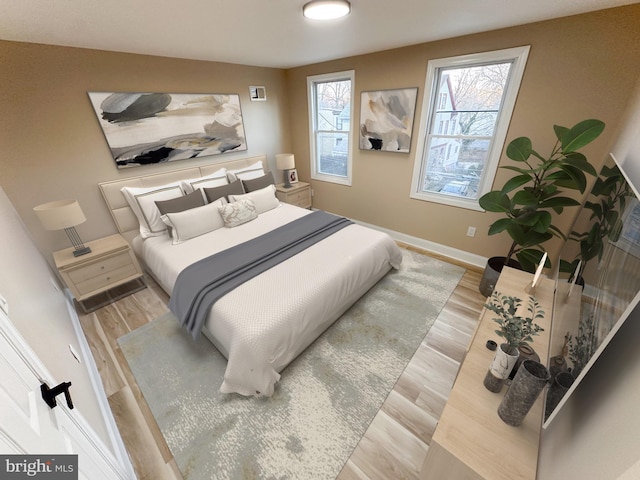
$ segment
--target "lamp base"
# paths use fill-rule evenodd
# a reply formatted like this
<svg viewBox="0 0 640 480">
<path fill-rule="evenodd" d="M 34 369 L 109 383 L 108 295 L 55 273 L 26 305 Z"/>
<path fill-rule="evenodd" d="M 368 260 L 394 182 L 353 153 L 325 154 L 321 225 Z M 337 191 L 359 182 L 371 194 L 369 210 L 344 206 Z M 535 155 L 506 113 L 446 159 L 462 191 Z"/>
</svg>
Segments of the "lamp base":
<svg viewBox="0 0 640 480">
<path fill-rule="evenodd" d="M 85 247 L 75 249 L 73 252 L 74 257 L 76 257 L 90 253 L 91 253 L 91 251 L 90 247 Z"/>
<path fill-rule="evenodd" d="M 284 172 L 285 178 L 285 182 L 283 186 L 285 188 L 291 188 L 292 186 L 292 184 L 290 182 L 290 169 L 285 169 Z"/>
</svg>

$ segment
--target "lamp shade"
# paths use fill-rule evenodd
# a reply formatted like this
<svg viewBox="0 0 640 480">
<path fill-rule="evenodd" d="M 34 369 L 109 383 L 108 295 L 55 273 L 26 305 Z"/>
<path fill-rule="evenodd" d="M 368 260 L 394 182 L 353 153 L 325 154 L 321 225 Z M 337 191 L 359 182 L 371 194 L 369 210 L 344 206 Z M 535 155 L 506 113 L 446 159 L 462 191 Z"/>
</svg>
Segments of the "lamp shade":
<svg viewBox="0 0 640 480">
<path fill-rule="evenodd" d="M 35 207 L 33 209 L 38 217 L 43 226 L 47 230 L 60 230 L 78 225 L 87 220 L 79 205 L 77 200 L 68 199 L 49 202 Z"/>
<path fill-rule="evenodd" d="M 288 153 L 281 154 L 276 154 L 276 167 L 280 170 L 286 170 L 295 168 L 295 161 L 294 154 Z"/>
</svg>

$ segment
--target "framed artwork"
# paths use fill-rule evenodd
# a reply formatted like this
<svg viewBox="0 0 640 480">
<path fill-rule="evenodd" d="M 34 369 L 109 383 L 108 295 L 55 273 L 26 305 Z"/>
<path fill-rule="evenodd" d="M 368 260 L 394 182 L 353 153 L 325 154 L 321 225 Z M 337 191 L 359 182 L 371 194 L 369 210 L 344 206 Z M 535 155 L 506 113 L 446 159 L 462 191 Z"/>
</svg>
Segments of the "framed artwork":
<svg viewBox="0 0 640 480">
<path fill-rule="evenodd" d="M 418 88 L 409 88 L 374 91 L 362 91 L 361 96 L 360 129 L 359 148 L 365 150 L 377 150 L 395 152 L 408 153 L 410 149 Z"/>
<path fill-rule="evenodd" d="M 297 170 L 295 169 L 290 169 L 288 174 L 289 176 L 289 182 L 292 184 L 298 183 L 298 177 Z"/>
<path fill-rule="evenodd" d="M 89 97 L 117 167 L 122 168 L 200 157 L 247 149 L 239 95 L 235 94 L 197 94 L 88 92 Z"/>
</svg>

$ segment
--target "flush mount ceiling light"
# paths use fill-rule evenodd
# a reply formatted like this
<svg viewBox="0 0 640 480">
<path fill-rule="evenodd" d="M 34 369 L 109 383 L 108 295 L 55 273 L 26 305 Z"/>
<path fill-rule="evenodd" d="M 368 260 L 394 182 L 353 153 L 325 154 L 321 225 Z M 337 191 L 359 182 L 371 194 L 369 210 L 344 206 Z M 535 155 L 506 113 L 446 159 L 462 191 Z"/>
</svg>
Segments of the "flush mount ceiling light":
<svg viewBox="0 0 640 480">
<path fill-rule="evenodd" d="M 303 14 L 306 18 L 318 20 L 326 20 L 333 19 L 345 16 L 349 14 L 351 9 L 350 3 L 346 0 L 313 0 L 303 5 Z"/>
</svg>

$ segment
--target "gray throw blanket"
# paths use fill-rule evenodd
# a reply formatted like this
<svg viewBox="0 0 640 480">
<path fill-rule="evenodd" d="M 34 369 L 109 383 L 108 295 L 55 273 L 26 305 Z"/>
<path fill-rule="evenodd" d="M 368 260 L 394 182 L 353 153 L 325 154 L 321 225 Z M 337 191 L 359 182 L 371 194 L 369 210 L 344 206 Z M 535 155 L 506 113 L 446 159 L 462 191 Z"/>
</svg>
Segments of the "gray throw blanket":
<svg viewBox="0 0 640 480">
<path fill-rule="evenodd" d="M 201 260 L 185 268 L 178 276 L 169 303 L 169 308 L 196 340 L 199 335 L 212 306 L 217 300 L 241 284 L 302 251 L 339 230 L 353 223 L 351 220 L 333 215 L 323 211 L 315 211 L 307 215 L 275 229 L 265 234 Z"/>
</svg>

